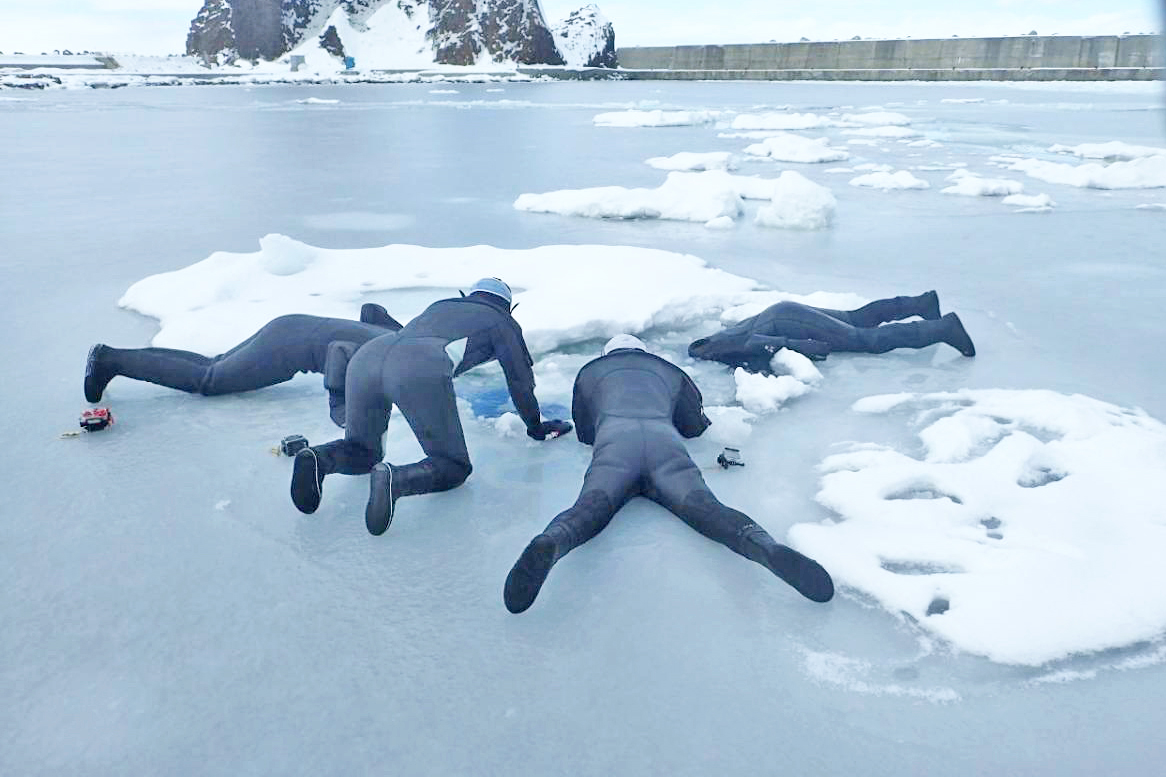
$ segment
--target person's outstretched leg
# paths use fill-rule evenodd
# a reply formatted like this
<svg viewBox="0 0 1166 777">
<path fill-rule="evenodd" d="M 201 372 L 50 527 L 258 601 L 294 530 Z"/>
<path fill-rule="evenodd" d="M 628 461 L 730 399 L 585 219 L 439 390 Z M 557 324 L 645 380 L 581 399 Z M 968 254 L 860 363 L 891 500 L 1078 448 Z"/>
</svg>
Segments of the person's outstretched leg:
<svg viewBox="0 0 1166 777">
<path fill-rule="evenodd" d="M 618 507 L 603 490 L 593 489 L 581 493 L 574 505 L 558 515 L 544 530 L 530 541 L 509 573 L 504 584 L 504 604 L 511 613 L 521 613 L 532 605 L 553 565 L 571 550 L 593 538 L 608 525 Z"/>
<path fill-rule="evenodd" d="M 855 327 L 865 328 L 874 327 L 880 324 L 897 321 L 914 316 L 918 316 L 926 320 L 938 320 L 941 316 L 937 292 L 932 290 L 917 296 L 898 296 L 893 298 L 877 300 L 852 311 L 840 311 L 816 308 Z"/>
<path fill-rule="evenodd" d="M 765 567 L 807 598 L 819 602 L 829 601 L 834 594 L 833 582 L 829 575 L 818 563 L 779 543 L 746 515 L 719 502 L 712 493 L 673 429 L 661 430 L 650 443 L 651 455 L 649 482 L 645 495 L 663 505 L 700 534 Z"/>
<path fill-rule="evenodd" d="M 898 348 L 920 348 L 939 343 L 945 343 L 955 348 L 963 355 L 969 357 L 975 356 L 975 347 L 962 322 L 955 313 L 948 313 L 936 321 L 927 320 L 914 322 L 891 323 L 876 327 L 856 329 L 858 344 L 849 350 L 870 353 L 883 353 Z"/>
<path fill-rule="evenodd" d="M 370 481 L 370 495 L 366 510 L 366 527 L 373 536 L 383 534 L 391 524 L 397 500 L 402 497 L 450 490 L 462 484 L 473 471 L 458 413 L 452 381 L 447 375 L 430 378 L 411 378 L 393 387 L 393 400 L 410 426 L 427 457 L 413 464 L 397 465 L 381 462 L 374 467 Z"/>
<path fill-rule="evenodd" d="M 581 491 L 574 505 L 556 516 L 541 533 L 533 538 L 524 550 L 508 575 L 504 587 L 504 604 L 511 613 L 521 613 L 532 605 L 553 565 L 571 550 L 590 540 L 606 527 L 617 510 L 639 490 L 643 458 L 643 442 L 637 421 L 609 421 L 597 435 L 592 462 L 585 476 Z"/>
<path fill-rule="evenodd" d="M 119 349 L 102 344 L 92 346 L 87 358 L 84 382 L 84 391 L 87 402 L 99 402 L 108 384 L 114 377 L 122 376 L 196 394 L 205 379 L 213 359 L 197 353 L 163 348 Z"/>
</svg>

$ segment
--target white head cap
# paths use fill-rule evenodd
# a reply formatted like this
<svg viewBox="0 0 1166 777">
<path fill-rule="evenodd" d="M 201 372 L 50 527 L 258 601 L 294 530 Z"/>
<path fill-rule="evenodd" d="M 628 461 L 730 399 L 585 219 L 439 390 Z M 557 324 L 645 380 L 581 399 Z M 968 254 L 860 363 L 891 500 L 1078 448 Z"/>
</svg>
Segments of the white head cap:
<svg viewBox="0 0 1166 777">
<path fill-rule="evenodd" d="M 618 349 L 636 349 L 646 351 L 646 346 L 640 339 L 632 335 L 624 333 L 613 337 L 603 346 L 603 355 L 605 356 Z"/>
</svg>

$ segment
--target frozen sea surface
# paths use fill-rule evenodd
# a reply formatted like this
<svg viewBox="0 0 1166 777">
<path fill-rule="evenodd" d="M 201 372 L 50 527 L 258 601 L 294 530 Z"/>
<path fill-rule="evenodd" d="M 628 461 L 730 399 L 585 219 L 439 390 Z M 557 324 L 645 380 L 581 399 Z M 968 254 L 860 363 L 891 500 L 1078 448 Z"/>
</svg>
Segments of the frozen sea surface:
<svg viewBox="0 0 1166 777">
<path fill-rule="evenodd" d="M 570 439 L 541 444 L 504 436 L 488 417 L 467 425 L 476 472 L 462 489 L 403 502 L 389 534 L 371 539 L 361 525 L 365 478 L 330 478 L 321 512 L 302 517 L 287 500 L 289 462 L 268 452 L 284 433 L 331 438 L 315 375 L 249 395 L 205 399 L 119 379 L 109 389 L 115 429 L 79 439 L 57 439 L 76 422 L 83 358 L 90 344 L 147 345 L 159 323 L 116 306 L 131 284 L 223 252 L 251 253 L 273 232 L 319 248 L 594 245 L 597 257 L 539 291 L 574 303 L 577 288 L 594 295 L 604 245 L 672 250 L 792 295 L 826 292 L 870 298 L 938 289 L 944 309 L 958 311 L 978 344 L 974 361 L 941 347 L 875 356 L 831 355 L 814 390 L 753 421 L 743 470 L 719 471 L 713 436 L 690 446 L 715 492 L 778 535 L 829 519 L 854 493 L 833 463 L 868 446 L 912 452 L 935 441 L 897 412 L 855 412 L 864 396 L 908 393 L 923 405 L 946 392 L 1038 389 L 1086 396 L 1166 420 L 1164 211 L 1166 188 L 1096 190 L 1031 178 L 1000 158 L 1083 164 L 1051 147 L 1109 143 L 1166 147 L 1161 95 L 1146 85 L 764 84 L 468 84 L 432 93 L 432 85 L 135 89 L 0 95 L 0 261 L 8 342 L 4 379 L 7 494 L 0 523 L 0 772 L 7 774 L 270 773 L 525 774 L 1141 774 L 1161 760 L 1166 651 L 1160 634 L 1088 655 L 1020 665 L 959 650 L 878 600 L 846 586 L 829 606 L 810 604 L 759 568 L 704 540 L 655 505 L 630 504 L 603 534 L 559 563 L 531 611 L 511 617 L 500 604 L 502 579 L 528 539 L 573 500 L 590 452 Z M 677 220 L 602 220 L 516 210 L 519 195 L 601 187 L 658 188 L 666 176 L 646 159 L 742 150 L 759 140 L 729 137 L 734 116 L 787 112 L 851 158 L 817 165 L 752 159 L 733 174 L 773 176 L 790 169 L 831 190 L 838 202 L 830 227 L 782 230 L 754 222 L 755 202 L 724 230 Z M 1019 212 L 996 197 L 942 195 L 960 169 L 982 180 L 1011 179 L 1056 203 L 1044 212 Z M 736 405 L 734 378 L 715 364 L 689 365 L 711 405 Z M 702 119 L 682 126 L 597 126 L 596 115 L 679 111 Z M 910 171 L 931 188 L 886 191 L 847 184 L 865 171 Z M 500 410 L 490 372 L 464 380 L 468 414 Z M 645 332 L 652 346 L 679 357 L 696 324 Z M 420 290 L 383 293 L 393 313 L 414 314 L 431 297 Z M 915 133 L 853 133 L 847 118 L 867 113 Z M 545 357 L 577 366 L 599 343 L 583 341 L 557 345 Z M 398 417 L 389 431 L 389 450 L 404 460 L 418 450 Z M 540 383 L 540 398 L 566 405 L 567 380 Z M 1157 597 L 1161 576 L 1125 592 L 1122 603 Z M 1161 517 L 1163 508 L 1113 497 L 1111 507 Z M 1007 644 L 1027 646 L 1022 612 Z M 1091 601 L 1080 618 L 1106 620 Z M 1104 509 L 1104 483 L 1089 494 Z"/>
</svg>

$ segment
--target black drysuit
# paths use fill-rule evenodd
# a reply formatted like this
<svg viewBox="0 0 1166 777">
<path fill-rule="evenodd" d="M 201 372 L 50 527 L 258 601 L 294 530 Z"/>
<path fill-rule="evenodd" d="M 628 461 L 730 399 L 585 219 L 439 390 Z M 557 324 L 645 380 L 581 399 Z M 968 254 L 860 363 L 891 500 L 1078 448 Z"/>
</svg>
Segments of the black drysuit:
<svg viewBox="0 0 1166 777">
<path fill-rule="evenodd" d="M 342 391 L 346 361 L 361 344 L 402 327 L 378 305 L 368 304 L 362 307 L 361 321 L 296 314 L 277 317 L 249 338 L 225 353 L 211 357 L 192 352 L 166 348 L 119 349 L 101 345 L 93 349 L 87 369 L 85 390 L 90 401 L 98 401 L 105 386 L 113 377 L 124 376 L 192 393 L 219 395 L 254 390 L 290 380 L 298 372 L 325 373 L 325 386 L 337 394 Z"/>
<path fill-rule="evenodd" d="M 625 503 L 639 494 L 661 504 L 701 534 L 770 569 L 811 598 L 827 601 L 834 592 L 828 576 L 815 562 L 778 543 L 746 515 L 720 503 L 711 492 L 681 439 L 699 436 L 711 423 L 703 413 L 701 393 L 688 375 L 676 365 L 638 349 L 618 349 L 583 366 L 574 384 L 572 413 L 578 440 L 595 448 L 576 503 L 555 518 L 527 548 L 507 579 L 504 595 L 508 609 L 518 613 L 530 606 L 551 566 L 566 553 L 598 534 Z"/>
<path fill-rule="evenodd" d="M 353 475 L 368 473 L 383 457 L 382 438 L 387 429 L 393 404 L 399 408 L 427 456 L 418 463 L 393 467 L 394 492 L 400 496 L 447 490 L 463 483 L 472 469 L 457 409 L 453 378 L 494 358 L 500 362 L 514 406 L 529 430 L 537 429 L 542 421 L 534 390 L 533 364 L 520 329 L 504 299 L 488 293 L 476 292 L 466 297 L 441 300 L 432 304 L 398 332 L 373 339 L 360 348 L 349 362 L 345 385 L 347 410 L 344 439 L 313 447 L 318 465 L 318 478 L 333 472 Z M 456 369 L 446 350 L 448 344 L 465 339 L 465 353 Z"/>
<path fill-rule="evenodd" d="M 872 353 L 882 353 L 901 347 L 919 348 L 941 342 L 948 343 L 968 356 L 974 355 L 972 344 L 955 313 L 941 317 L 935 291 L 915 297 L 899 297 L 875 301 L 851 312 L 817 308 L 790 301 L 779 302 L 761 312 L 719 332 L 692 342 L 687 350 L 691 357 L 713 360 L 759 372 L 767 371 L 774 351 L 785 347 L 813 358 L 823 358 L 832 351 Z M 923 317 L 922 321 L 891 323 L 916 315 Z"/>
</svg>

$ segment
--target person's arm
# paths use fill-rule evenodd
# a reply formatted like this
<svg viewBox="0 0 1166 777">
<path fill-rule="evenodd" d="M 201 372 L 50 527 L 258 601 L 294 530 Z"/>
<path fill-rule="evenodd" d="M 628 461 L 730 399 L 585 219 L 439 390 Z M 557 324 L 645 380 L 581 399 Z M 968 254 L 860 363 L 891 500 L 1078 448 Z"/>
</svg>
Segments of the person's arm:
<svg viewBox="0 0 1166 777">
<path fill-rule="evenodd" d="M 585 395 L 585 390 L 582 385 L 583 373 L 582 370 L 574 381 L 572 403 L 572 420 L 574 421 L 577 438 L 581 443 L 589 445 L 594 444 L 595 434 L 595 420 Z"/>
<path fill-rule="evenodd" d="M 691 378 L 685 375 L 673 414 L 673 423 L 682 436 L 689 438 L 697 437 L 705 431 L 712 423 L 703 412 L 703 399 L 701 393 Z"/>
<path fill-rule="evenodd" d="M 543 421 L 534 391 L 533 361 L 526 346 L 519 326 L 512 319 L 495 327 L 493 331 L 495 354 L 503 370 L 511 398 L 518 414 L 526 426 L 528 436 L 539 441 L 560 436 L 572 430 L 571 423 L 560 420 Z"/>
</svg>

